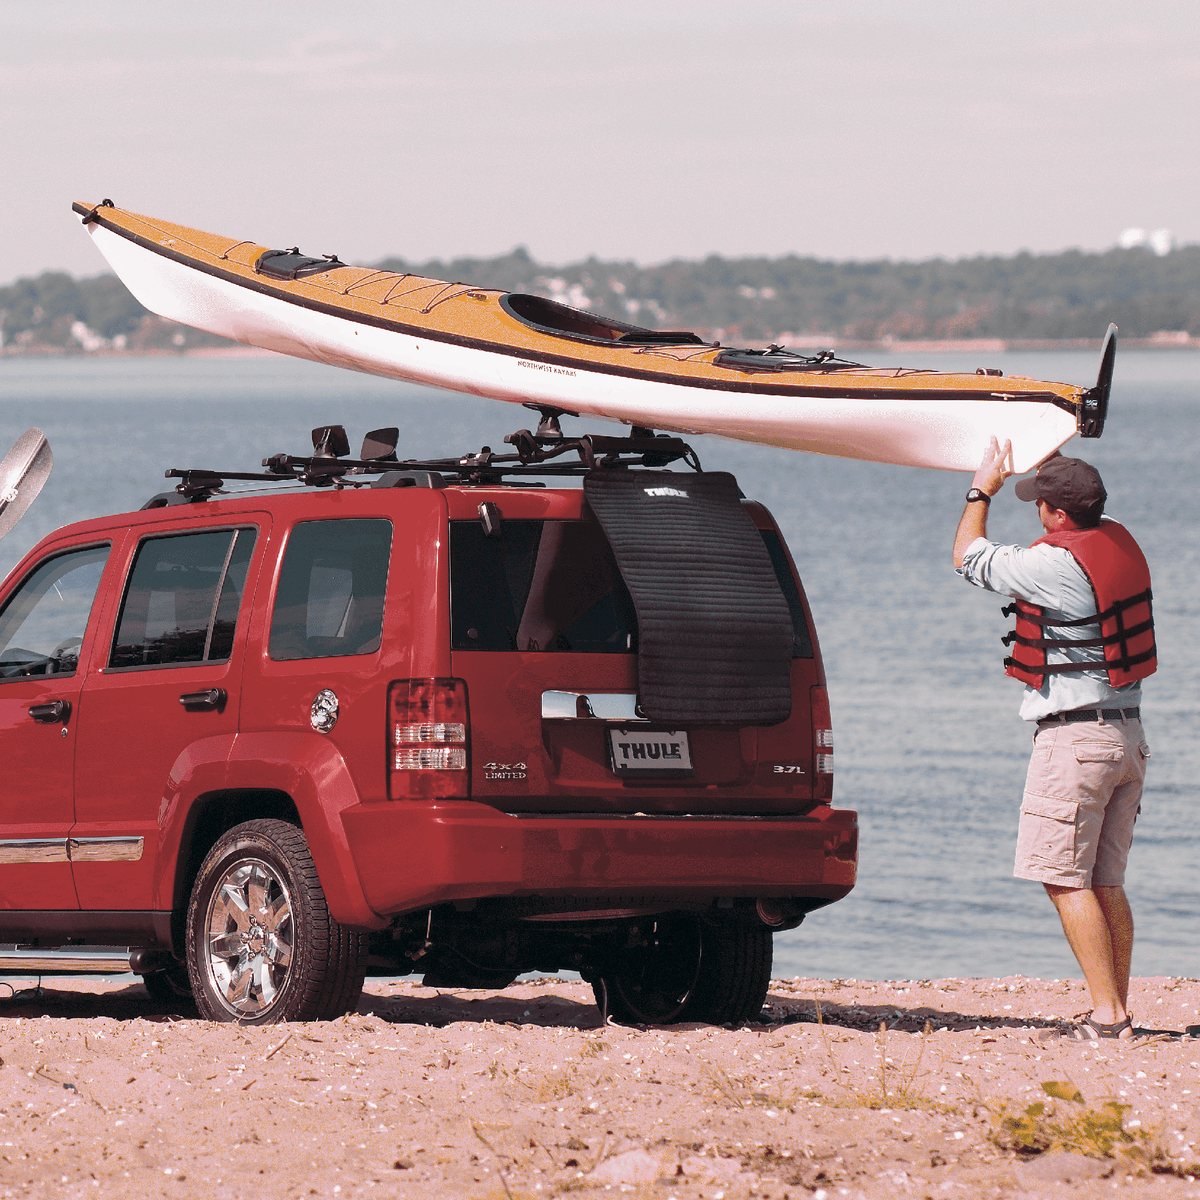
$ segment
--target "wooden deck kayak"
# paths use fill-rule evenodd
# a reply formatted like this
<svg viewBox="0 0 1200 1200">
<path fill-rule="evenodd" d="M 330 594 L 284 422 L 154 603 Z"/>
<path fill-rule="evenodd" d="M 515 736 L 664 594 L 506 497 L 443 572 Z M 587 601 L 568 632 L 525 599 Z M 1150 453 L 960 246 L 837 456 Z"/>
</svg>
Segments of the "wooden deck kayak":
<svg viewBox="0 0 1200 1200">
<path fill-rule="evenodd" d="M 1110 328 L 1097 386 L 1089 388 L 982 371 L 972 374 L 861 366 L 823 355 L 724 347 L 689 333 L 647 330 L 535 296 L 362 267 L 213 234 L 129 212 L 106 202 L 73 205 L 99 249 L 139 302 L 161 316 L 255 346 L 314 361 L 519 403 L 530 402 L 683 434 L 709 434 L 856 459 L 965 471 L 976 467 L 991 436 L 1013 441 L 1013 470 L 1027 472 L 1076 434 L 1098 437 L 1103 426 L 1116 339 Z"/>
</svg>

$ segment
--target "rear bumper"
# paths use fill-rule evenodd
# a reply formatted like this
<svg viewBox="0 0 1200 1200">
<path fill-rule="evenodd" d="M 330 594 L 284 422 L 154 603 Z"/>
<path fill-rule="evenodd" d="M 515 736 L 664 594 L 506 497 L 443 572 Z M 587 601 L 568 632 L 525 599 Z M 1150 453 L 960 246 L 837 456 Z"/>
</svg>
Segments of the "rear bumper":
<svg viewBox="0 0 1200 1200">
<path fill-rule="evenodd" d="M 382 916 L 454 901 L 492 896 L 569 895 L 592 897 L 638 893 L 677 899 L 725 896 L 809 897 L 829 902 L 842 898 L 853 888 L 856 877 L 858 832 L 855 812 L 822 806 L 804 818 L 671 818 L 576 816 L 513 816 L 467 800 L 427 805 L 401 802 L 357 805 L 342 812 L 342 820 L 367 901 Z"/>
</svg>

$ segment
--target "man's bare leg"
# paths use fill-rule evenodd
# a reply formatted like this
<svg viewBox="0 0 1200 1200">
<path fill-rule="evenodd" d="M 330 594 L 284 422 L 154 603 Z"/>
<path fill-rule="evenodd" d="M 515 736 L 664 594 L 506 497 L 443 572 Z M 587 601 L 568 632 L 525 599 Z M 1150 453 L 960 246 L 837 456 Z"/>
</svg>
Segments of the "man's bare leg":
<svg viewBox="0 0 1200 1200">
<path fill-rule="evenodd" d="M 1115 1024 L 1125 1019 L 1133 934 L 1133 919 L 1122 887 L 1088 888 L 1071 888 L 1046 883 L 1044 887 L 1056 907 L 1068 942 L 1083 972 L 1091 994 L 1094 1020 L 1100 1024 Z M 1132 1030 L 1121 1031 L 1124 1037 L 1132 1036 Z"/>
<path fill-rule="evenodd" d="M 1116 984 L 1122 1008 L 1127 1007 L 1134 929 L 1133 916 L 1122 886 L 1097 887 L 1093 889 L 1108 926 L 1112 948 L 1112 959 Z"/>
</svg>

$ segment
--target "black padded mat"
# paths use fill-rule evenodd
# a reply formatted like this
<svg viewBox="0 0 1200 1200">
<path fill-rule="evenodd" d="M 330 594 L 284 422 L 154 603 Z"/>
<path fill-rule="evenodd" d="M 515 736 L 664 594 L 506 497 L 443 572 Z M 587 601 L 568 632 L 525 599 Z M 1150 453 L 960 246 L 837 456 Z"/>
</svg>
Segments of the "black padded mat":
<svg viewBox="0 0 1200 1200">
<path fill-rule="evenodd" d="M 793 643 L 792 618 L 761 536 L 741 504 L 737 482 L 729 473 L 685 473 L 599 469 L 585 476 L 584 493 L 609 541 L 637 612 L 639 636 L 639 689 L 642 708 L 650 720 L 678 727 L 690 724 L 774 725 L 791 713 L 790 671 Z"/>
</svg>

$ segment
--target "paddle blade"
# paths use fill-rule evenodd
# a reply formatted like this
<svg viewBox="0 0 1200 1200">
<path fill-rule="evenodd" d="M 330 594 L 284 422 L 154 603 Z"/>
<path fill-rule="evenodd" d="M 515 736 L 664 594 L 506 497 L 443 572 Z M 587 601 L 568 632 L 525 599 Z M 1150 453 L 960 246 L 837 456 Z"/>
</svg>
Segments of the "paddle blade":
<svg viewBox="0 0 1200 1200">
<path fill-rule="evenodd" d="M 22 435 L 0 464 L 0 539 L 10 531 L 40 492 L 52 469 L 53 457 L 48 441 L 40 429 L 32 428 Z"/>
</svg>

